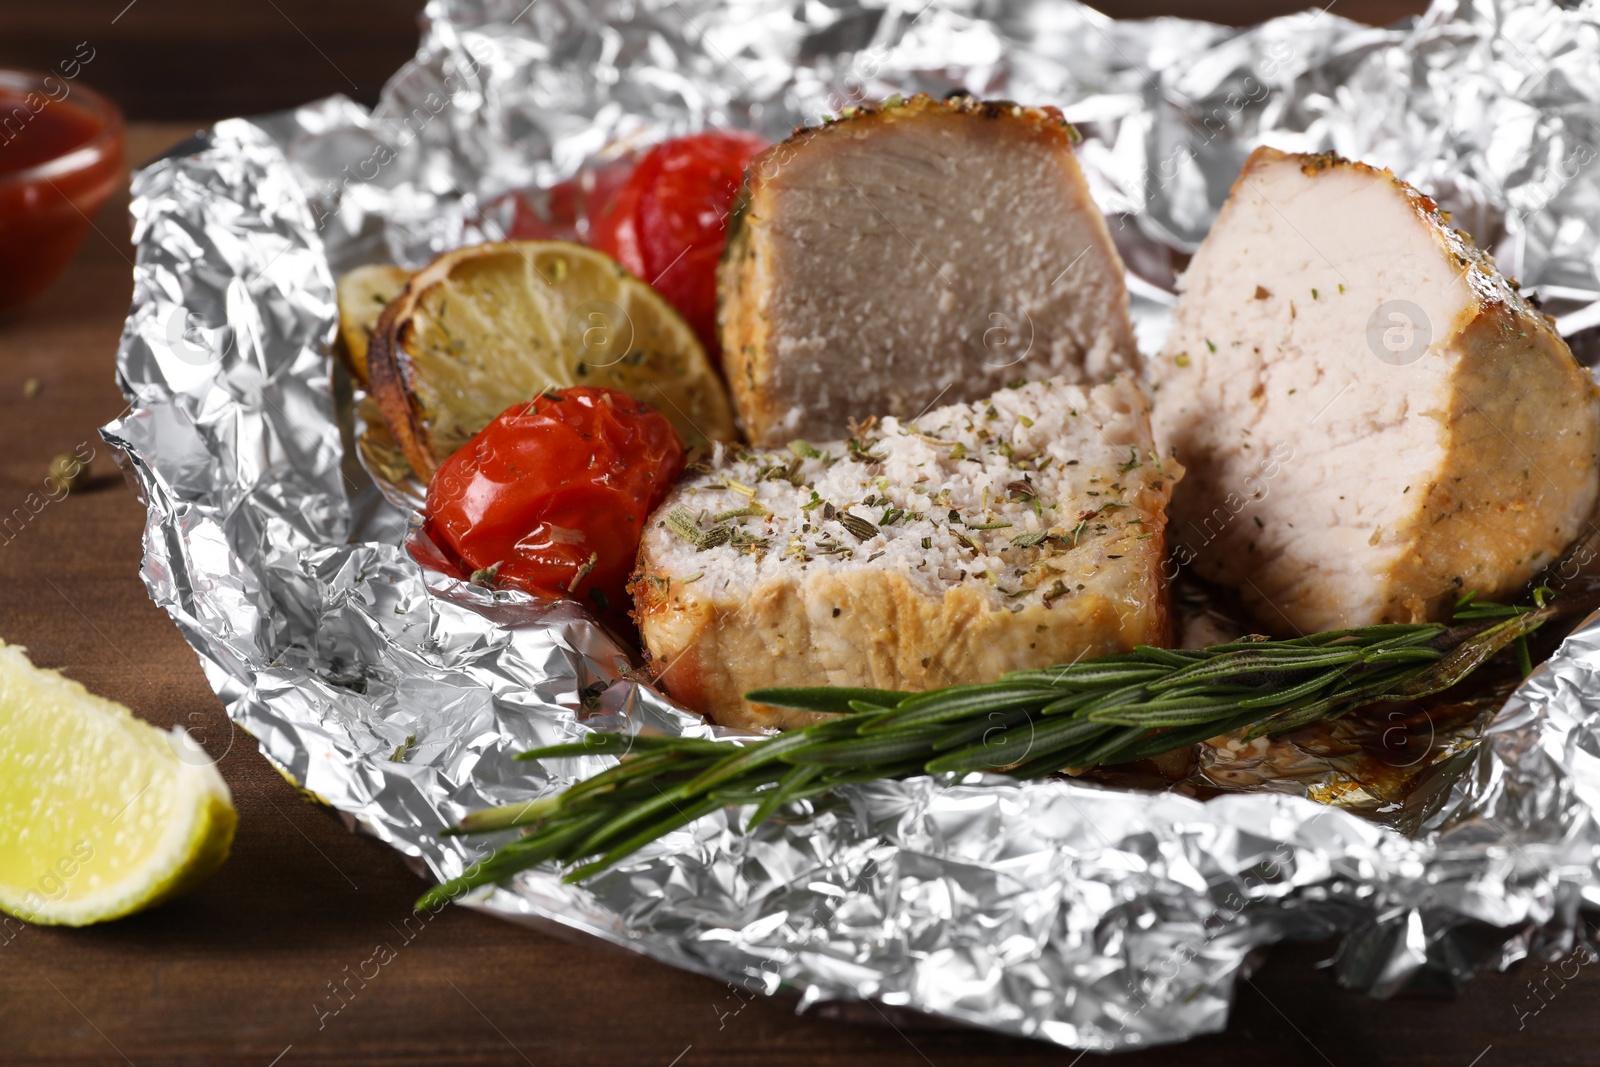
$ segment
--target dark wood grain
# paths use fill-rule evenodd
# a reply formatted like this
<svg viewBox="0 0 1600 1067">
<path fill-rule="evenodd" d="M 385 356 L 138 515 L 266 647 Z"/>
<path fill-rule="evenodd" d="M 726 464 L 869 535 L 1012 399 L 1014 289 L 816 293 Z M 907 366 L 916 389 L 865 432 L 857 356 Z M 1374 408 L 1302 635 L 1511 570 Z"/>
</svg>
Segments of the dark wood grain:
<svg viewBox="0 0 1600 1067">
<path fill-rule="evenodd" d="M 85 82 L 109 94 L 132 119 L 211 119 L 283 109 L 338 92 L 371 105 L 384 82 L 415 50 L 421 0 L 233 0 L 79 0 L 69 5 L 41 3 L 36 0 L 0 0 L 0 66 L 49 69 L 87 45 L 94 55 L 81 74 Z M 1295 0 L 1102 0 L 1094 6 L 1118 17 L 1137 18 L 1172 15 L 1244 25 L 1323 3 Z M 1333 0 L 1330 11 L 1358 21 L 1383 25 L 1426 8 L 1425 0 Z"/>
<path fill-rule="evenodd" d="M 0 635 L 156 723 L 186 725 L 220 761 L 242 816 L 233 856 L 218 874 L 189 897 L 121 922 L 78 931 L 0 924 L 0 1064 L 402 1064 L 767 1065 L 1068 1064 L 1074 1055 L 1043 1044 L 923 1024 L 869 1025 L 794 1014 L 792 999 L 743 1001 L 730 988 L 588 940 L 567 941 L 452 907 L 409 936 L 401 928 L 422 885 L 387 847 L 350 833 L 329 811 L 308 804 L 261 759 L 251 738 L 231 729 L 188 647 L 165 615 L 149 602 L 137 575 L 144 512 L 127 491 L 95 430 L 123 408 L 113 381 L 113 353 L 130 295 L 126 202 L 110 204 L 71 272 L 41 300 L 0 325 L 0 512 L 8 513 L 40 485 L 51 457 L 88 441 L 96 450 L 94 485 L 49 506 L 0 547 Z M 1230 1029 L 1182 1048 L 1118 1057 L 1116 1064 L 1310 1064 L 1462 1067 L 1533 1063 L 1592 1064 L 1600 1047 L 1600 973 L 1586 968 L 1571 984 L 1545 983 L 1537 1001 L 1528 983 L 1546 976 L 1536 966 L 1476 979 L 1455 999 L 1377 1003 L 1346 993 L 1317 965 L 1327 947 L 1277 949 L 1239 993 Z M 136 127 L 130 156 L 145 159 L 191 126 Z M 367 983 L 349 979 L 382 943 L 397 956 Z M 41 385 L 31 400 L 23 395 L 30 377 Z"/>
<path fill-rule="evenodd" d="M 80 77 L 119 102 L 131 119 L 212 119 L 277 110 L 340 92 L 371 105 L 385 80 L 416 51 L 421 0 L 233 0 L 221 3 L 196 0 L 80 0 L 67 5 L 25 0 L 0 0 L 0 66 L 48 70 L 86 44 L 94 53 Z"/>
</svg>

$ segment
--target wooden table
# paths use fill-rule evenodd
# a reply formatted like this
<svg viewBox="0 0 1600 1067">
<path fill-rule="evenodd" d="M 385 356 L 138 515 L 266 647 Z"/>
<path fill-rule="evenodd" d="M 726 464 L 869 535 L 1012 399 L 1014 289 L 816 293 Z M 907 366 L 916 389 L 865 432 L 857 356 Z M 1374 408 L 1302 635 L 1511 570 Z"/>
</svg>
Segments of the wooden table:
<svg viewBox="0 0 1600 1067">
<path fill-rule="evenodd" d="M 219 759 L 241 815 L 233 856 L 193 895 L 121 922 L 80 930 L 0 925 L 0 1064 L 438 1064 L 797 1065 L 1069 1064 L 1076 1053 L 965 1029 L 857 1024 L 795 1015 L 792 999 L 742 1001 L 729 987 L 587 940 L 569 943 L 461 909 L 446 909 L 407 944 L 399 929 L 422 885 L 384 845 L 349 833 L 330 812 L 308 805 L 261 759 L 251 738 L 230 728 L 192 653 L 166 615 L 151 604 L 138 577 L 144 511 L 127 490 L 96 429 L 123 409 L 113 378 L 114 351 L 129 300 L 131 254 L 124 201 L 107 206 L 79 260 L 47 295 L 0 327 L 0 513 L 7 513 L 40 486 L 51 458 L 87 442 L 95 451 L 93 484 L 47 506 L 0 549 L 0 636 L 159 724 L 183 724 Z M 1390 1064 L 1480 1067 L 1537 1062 L 1588 1064 L 1600 1057 L 1600 970 L 1543 986 L 1543 1010 L 1529 989 L 1538 967 L 1477 978 L 1454 1000 L 1377 1003 L 1342 991 L 1318 964 L 1330 948 L 1278 948 L 1240 991 L 1229 1031 L 1182 1047 L 1120 1057 L 1117 1064 Z M 190 132 L 191 126 L 143 125 L 132 130 L 132 158 L 143 161 Z M 346 981 L 382 942 L 398 954 L 371 982 Z M 335 1016 L 334 986 L 355 990 Z"/>
</svg>

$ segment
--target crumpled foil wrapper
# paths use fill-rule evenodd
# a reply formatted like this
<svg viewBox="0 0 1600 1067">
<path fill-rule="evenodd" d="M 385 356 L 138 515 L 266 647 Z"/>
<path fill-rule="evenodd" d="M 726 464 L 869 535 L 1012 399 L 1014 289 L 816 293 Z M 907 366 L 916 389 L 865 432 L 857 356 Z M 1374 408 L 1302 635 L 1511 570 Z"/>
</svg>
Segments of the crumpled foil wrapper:
<svg viewBox="0 0 1600 1067">
<path fill-rule="evenodd" d="M 457 875 L 492 842 L 437 834 L 472 808 L 548 794 L 607 765 L 601 757 L 519 764 L 513 754 L 606 727 L 718 735 L 639 680 L 622 649 L 575 607 L 490 592 L 421 571 L 403 548 L 409 521 L 351 457 L 348 385 L 330 368 L 335 276 L 364 261 L 420 262 L 444 247 L 500 235 L 510 192 L 546 186 L 623 149 L 705 126 L 732 124 L 779 136 L 798 123 L 897 92 L 953 90 L 1061 106 L 1087 135 L 1080 154 L 1128 262 L 1143 345 L 1154 347 L 1164 331 L 1175 265 L 1198 243 L 1252 146 L 1334 150 L 1394 169 L 1438 197 L 1579 340 L 1600 318 L 1600 169 L 1593 165 L 1600 37 L 1595 10 L 1535 2 L 1441 2 L 1419 20 L 1381 30 L 1312 10 L 1242 31 L 1176 19 L 1119 23 L 1065 0 L 632 2 L 433 0 L 418 57 L 395 75 L 373 113 L 339 97 L 258 121 L 226 120 L 135 176 L 136 287 L 118 364 L 131 412 L 106 428 L 149 510 L 142 577 L 191 642 L 229 715 L 285 774 L 436 879 Z M 1474 969 L 1572 949 L 1583 904 L 1600 905 L 1600 624 L 1589 623 L 1512 697 L 1414 837 L 1297 796 L 1257 793 L 1211 799 L 1113 790 L 1082 782 L 925 778 L 859 787 L 742 836 L 729 813 L 706 818 L 580 887 L 538 869 L 466 902 L 516 921 L 574 929 L 755 991 L 796 990 L 804 1008 L 874 1002 L 1082 1048 L 1112 1049 L 1181 1039 L 1224 1027 L 1234 984 L 1261 945 L 1343 935 L 1335 966 L 1341 982 L 1376 996 L 1463 981 Z"/>
</svg>

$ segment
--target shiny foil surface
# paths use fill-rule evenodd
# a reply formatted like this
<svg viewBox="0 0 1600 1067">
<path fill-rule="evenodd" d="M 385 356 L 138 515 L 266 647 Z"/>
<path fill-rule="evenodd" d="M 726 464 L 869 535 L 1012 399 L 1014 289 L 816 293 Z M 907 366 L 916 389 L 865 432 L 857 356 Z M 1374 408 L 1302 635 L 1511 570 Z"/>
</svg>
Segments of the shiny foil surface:
<svg viewBox="0 0 1600 1067">
<path fill-rule="evenodd" d="M 1250 148 L 1330 149 L 1392 168 L 1442 202 L 1551 312 L 1581 352 L 1600 314 L 1600 168 L 1595 167 L 1600 21 L 1593 6 L 1443 0 L 1419 20 L 1380 30 L 1312 10 L 1242 31 L 1174 19 L 1119 23 L 1066 0 L 636 2 L 433 0 L 418 57 L 395 75 L 373 113 L 339 97 L 266 119 L 224 121 L 135 176 L 136 287 L 117 366 L 131 412 L 105 429 L 148 507 L 143 579 L 196 650 L 230 717 L 284 773 L 432 878 L 455 876 L 493 841 L 438 836 L 470 809 L 548 794 L 607 765 L 601 757 L 518 764 L 515 753 L 604 728 L 719 734 L 645 685 L 617 644 L 580 612 L 423 573 L 404 548 L 411 521 L 404 486 L 377 487 L 354 457 L 352 399 L 327 354 L 335 329 L 334 278 L 362 262 L 420 263 L 446 247 L 502 235 L 513 191 L 541 188 L 627 149 L 704 126 L 741 125 L 777 137 L 796 124 L 898 92 L 953 90 L 1060 106 L 1086 133 L 1080 154 L 1127 261 L 1144 348 L 1161 340 L 1176 266 L 1198 244 Z M 1281 939 L 1343 936 L 1335 964 L 1341 982 L 1376 996 L 1464 981 L 1474 969 L 1572 949 L 1583 904 L 1600 905 L 1600 625 L 1590 621 L 1509 700 L 1479 743 L 1449 760 L 1437 805 L 1414 837 L 1300 796 L 1255 791 L 1202 800 L 1067 781 L 925 778 L 859 787 L 744 836 L 731 830 L 738 812 L 708 816 L 581 887 L 541 868 L 463 902 L 517 921 L 578 930 L 758 992 L 798 991 L 801 1007 L 909 1009 L 1079 1048 L 1111 1049 L 1178 1040 L 1224 1027 L 1235 983 L 1258 948 Z"/>
</svg>

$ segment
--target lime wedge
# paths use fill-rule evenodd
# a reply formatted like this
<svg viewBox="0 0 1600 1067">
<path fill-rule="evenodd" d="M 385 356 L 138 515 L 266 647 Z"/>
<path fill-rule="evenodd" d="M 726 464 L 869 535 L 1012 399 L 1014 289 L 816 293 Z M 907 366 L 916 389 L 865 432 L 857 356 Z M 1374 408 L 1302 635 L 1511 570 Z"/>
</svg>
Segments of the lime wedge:
<svg viewBox="0 0 1600 1067">
<path fill-rule="evenodd" d="M 364 388 L 367 383 L 367 353 L 370 337 L 385 307 L 403 291 L 412 273 L 402 268 L 389 265 L 370 265 L 354 269 L 339 279 L 336 290 L 339 321 L 339 335 L 353 375 Z"/>
<path fill-rule="evenodd" d="M 91 694 L 78 683 L 32 665 L 21 648 L 0 643 L 0 910 L 34 924 L 82 925 L 122 917 L 188 891 L 226 859 L 237 820 L 227 787 L 209 758 L 179 727 L 168 734 L 135 718 L 126 707 Z"/>
</svg>

